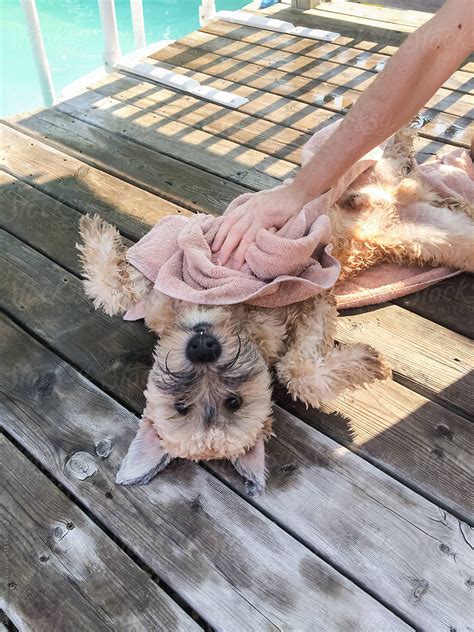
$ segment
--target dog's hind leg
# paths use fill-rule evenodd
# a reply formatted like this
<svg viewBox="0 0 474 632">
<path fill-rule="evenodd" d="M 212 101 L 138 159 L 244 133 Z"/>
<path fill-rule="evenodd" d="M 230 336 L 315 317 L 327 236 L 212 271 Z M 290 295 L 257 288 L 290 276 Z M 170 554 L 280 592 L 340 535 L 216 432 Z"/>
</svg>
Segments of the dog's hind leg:
<svg viewBox="0 0 474 632">
<path fill-rule="evenodd" d="M 304 309 L 300 317 L 296 316 L 288 343 L 288 350 L 276 367 L 279 380 L 287 389 L 293 399 L 298 399 L 311 406 L 318 407 L 323 403 L 335 399 L 342 391 L 359 387 L 370 383 L 376 380 L 390 377 L 391 371 L 383 357 L 374 349 L 368 345 L 358 343 L 353 345 L 334 345 L 334 338 L 337 314 L 334 297 L 329 293 L 315 298 L 310 311 Z"/>
<path fill-rule="evenodd" d="M 445 207 L 441 208 L 426 204 L 420 213 L 417 221 L 399 222 L 377 236 L 376 243 L 385 251 L 387 258 L 403 264 L 410 263 L 438 266 L 443 265 L 474 273 L 474 221 L 464 212 L 455 211 Z"/>
<path fill-rule="evenodd" d="M 142 298 L 150 291 L 151 283 L 139 272 L 126 261 L 126 247 L 117 229 L 104 221 L 97 215 L 86 215 L 81 218 L 80 225 L 80 232 L 82 243 L 77 244 L 83 268 L 85 292 L 87 296 L 93 300 L 96 309 L 101 309 L 109 315 L 123 313 Z"/>
</svg>

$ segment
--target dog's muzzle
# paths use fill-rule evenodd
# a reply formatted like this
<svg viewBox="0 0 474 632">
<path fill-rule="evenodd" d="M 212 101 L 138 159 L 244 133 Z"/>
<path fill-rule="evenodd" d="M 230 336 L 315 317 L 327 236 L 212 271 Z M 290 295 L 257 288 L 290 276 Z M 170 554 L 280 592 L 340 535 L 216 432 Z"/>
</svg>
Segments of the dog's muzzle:
<svg viewBox="0 0 474 632">
<path fill-rule="evenodd" d="M 208 334 L 203 331 L 201 331 L 194 335 L 189 341 L 186 348 L 186 355 L 189 361 L 193 363 L 209 363 L 214 362 L 221 356 L 221 345 L 215 336 Z"/>
</svg>

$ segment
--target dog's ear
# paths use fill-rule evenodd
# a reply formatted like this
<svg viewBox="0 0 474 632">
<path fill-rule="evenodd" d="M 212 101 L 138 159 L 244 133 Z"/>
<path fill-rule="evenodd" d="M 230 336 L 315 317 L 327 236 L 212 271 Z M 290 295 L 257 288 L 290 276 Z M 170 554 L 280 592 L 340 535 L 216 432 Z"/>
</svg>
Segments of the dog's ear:
<svg viewBox="0 0 474 632">
<path fill-rule="evenodd" d="M 116 477 L 116 483 L 124 485 L 128 485 L 137 484 L 141 485 L 149 483 L 153 478 L 169 464 L 172 458 L 163 448 L 160 440 L 153 426 L 152 422 L 145 417 L 141 422 L 136 436 L 130 445 L 128 452 L 123 461 Z"/>
<path fill-rule="evenodd" d="M 265 443 L 262 436 L 253 447 L 232 462 L 237 471 L 245 480 L 247 493 L 251 496 L 256 496 L 262 493 L 265 488 L 265 479 L 266 475 L 265 464 Z"/>
</svg>

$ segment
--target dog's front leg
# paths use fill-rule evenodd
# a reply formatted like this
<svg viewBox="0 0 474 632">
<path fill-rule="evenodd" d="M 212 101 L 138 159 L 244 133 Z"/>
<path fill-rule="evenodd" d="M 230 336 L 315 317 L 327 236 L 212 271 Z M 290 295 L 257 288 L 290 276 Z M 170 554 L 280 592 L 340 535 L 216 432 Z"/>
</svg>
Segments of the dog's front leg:
<svg viewBox="0 0 474 632">
<path fill-rule="evenodd" d="M 391 370 L 381 355 L 374 349 L 368 345 L 358 343 L 353 345 L 334 345 L 334 337 L 336 326 L 337 312 L 333 295 L 327 292 L 301 307 L 301 312 L 293 315 L 291 329 L 286 353 L 278 363 L 276 369 L 279 380 L 287 389 L 293 399 L 298 399 L 311 406 L 318 407 L 323 403 L 335 399 L 342 391 L 362 386 L 379 379 L 385 379 L 391 375 Z"/>
<path fill-rule="evenodd" d="M 151 288 L 151 283 L 140 272 L 127 263 L 126 256 L 126 246 L 116 228 L 103 220 L 97 215 L 84 215 L 80 221 L 80 236 L 82 241 L 76 245 L 80 253 L 86 295 L 93 300 L 96 309 L 101 309 L 107 314 L 111 316 L 125 312 L 148 294 Z"/>
</svg>

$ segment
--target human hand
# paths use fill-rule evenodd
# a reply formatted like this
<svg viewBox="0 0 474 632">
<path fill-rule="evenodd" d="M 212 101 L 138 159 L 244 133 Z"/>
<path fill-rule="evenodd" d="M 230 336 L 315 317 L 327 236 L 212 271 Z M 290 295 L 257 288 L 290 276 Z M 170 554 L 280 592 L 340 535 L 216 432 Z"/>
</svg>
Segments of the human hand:
<svg viewBox="0 0 474 632">
<path fill-rule="evenodd" d="M 225 266 L 231 258 L 229 266 L 237 270 L 242 267 L 249 246 L 255 241 L 258 231 L 262 228 L 280 228 L 301 209 L 304 203 L 300 196 L 295 192 L 290 184 L 282 187 L 275 191 L 263 191 L 256 194 L 233 211 L 226 215 L 212 244 L 212 251 L 219 254 L 220 263 Z"/>
</svg>

